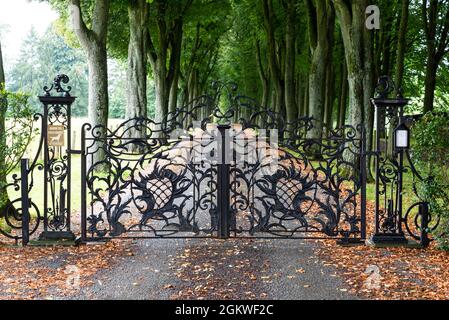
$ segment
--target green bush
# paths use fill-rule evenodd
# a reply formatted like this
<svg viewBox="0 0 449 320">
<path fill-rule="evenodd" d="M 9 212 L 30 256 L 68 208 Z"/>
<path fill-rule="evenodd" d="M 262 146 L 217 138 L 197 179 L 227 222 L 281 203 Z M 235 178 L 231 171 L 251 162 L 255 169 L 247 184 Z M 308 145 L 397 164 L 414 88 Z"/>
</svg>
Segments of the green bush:
<svg viewBox="0 0 449 320">
<path fill-rule="evenodd" d="M 424 117 L 415 124 L 412 130 L 413 141 L 412 150 L 412 158 L 415 166 L 423 179 L 417 185 L 417 190 L 420 198 L 430 203 L 431 210 L 433 215 L 439 215 L 441 219 L 439 226 L 434 234 L 440 247 L 447 250 L 449 249 L 449 113 L 426 113 Z"/>
<path fill-rule="evenodd" d="M 25 152 L 27 147 L 31 140 L 34 132 L 33 125 L 33 113 L 29 104 L 27 95 L 20 93 L 12 93 L 7 91 L 2 87 L 0 87 L 0 218 L 3 214 L 3 211 L 7 202 L 8 196 L 6 188 L 7 183 L 6 178 L 19 164 L 21 159 Z"/>
</svg>

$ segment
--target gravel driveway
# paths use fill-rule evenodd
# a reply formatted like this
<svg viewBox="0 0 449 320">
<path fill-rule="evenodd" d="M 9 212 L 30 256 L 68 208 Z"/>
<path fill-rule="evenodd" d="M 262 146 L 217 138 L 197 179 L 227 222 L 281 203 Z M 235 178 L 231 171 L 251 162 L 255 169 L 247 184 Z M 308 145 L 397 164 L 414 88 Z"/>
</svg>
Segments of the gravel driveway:
<svg viewBox="0 0 449 320">
<path fill-rule="evenodd" d="M 225 241 L 214 239 L 155 239 L 135 241 L 132 245 L 134 254 L 117 263 L 110 269 L 96 273 L 93 286 L 83 288 L 71 298 L 78 299 L 299 299 L 355 299 L 345 289 L 341 281 L 331 268 L 323 266 L 314 253 L 315 242 L 309 241 L 278 239 L 265 240 L 237 239 Z M 151 184 L 156 190 L 148 189 L 156 195 L 161 207 L 165 205 L 164 198 L 168 183 L 160 181 Z M 196 222 L 200 226 L 210 230 L 211 220 L 208 208 L 196 211 Z M 198 195 L 192 185 L 184 193 L 198 196 L 207 193 L 210 178 L 202 180 L 198 187 L 201 191 Z M 280 194 L 287 208 L 293 200 L 290 193 L 294 192 L 291 186 Z M 299 221 L 286 219 L 283 223 L 283 227 L 295 230 Z M 251 192 L 258 197 L 266 196 L 258 187 Z M 313 197 L 319 197 L 326 194 L 312 189 Z M 174 205 L 185 206 L 175 201 L 185 201 L 183 197 L 174 199 Z M 243 182 L 240 191 L 242 195 L 248 193 Z M 145 170 L 151 173 L 154 168 L 150 165 Z M 153 228 L 162 229 L 163 225 L 159 226 L 155 224 Z M 259 202 L 261 213 L 265 210 Z M 312 215 L 311 222 L 318 217 Z M 139 211 L 134 208 L 130 212 Z M 124 201 L 123 193 L 120 200 Z M 202 166 L 200 170 L 208 169 Z M 166 223 L 161 219 L 160 224 Z M 213 174 L 210 179 L 215 180 Z M 128 197 L 133 195 L 130 191 Z"/>
<path fill-rule="evenodd" d="M 76 299 L 224 299 L 283 299 L 296 300 L 319 299 L 357 299 L 345 290 L 342 282 L 331 268 L 325 266 L 314 256 L 314 246 L 319 245 L 312 241 L 290 240 L 246 240 L 238 239 L 225 241 L 209 239 L 185 239 L 179 240 L 156 239 L 135 241 L 132 245 L 134 254 L 108 269 L 96 274 L 93 286 L 84 288 L 71 298 Z"/>
</svg>

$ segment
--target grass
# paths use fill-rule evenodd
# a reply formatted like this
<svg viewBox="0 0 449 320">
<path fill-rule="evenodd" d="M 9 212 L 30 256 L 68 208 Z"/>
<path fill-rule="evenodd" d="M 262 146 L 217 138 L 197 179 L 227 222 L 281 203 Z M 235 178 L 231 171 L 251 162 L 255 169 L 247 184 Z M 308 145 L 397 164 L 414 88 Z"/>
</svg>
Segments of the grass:
<svg viewBox="0 0 449 320">
<path fill-rule="evenodd" d="M 420 201 L 418 197 L 415 194 L 413 190 L 413 175 L 409 170 L 403 174 L 403 202 L 404 214 L 409 207 L 415 203 Z M 376 193 L 375 182 L 367 183 L 366 190 L 367 200 L 374 202 L 376 199 Z M 374 169 L 373 172 L 374 174 Z"/>
<path fill-rule="evenodd" d="M 81 206 L 81 157 L 78 155 L 73 155 L 72 158 L 71 190 L 70 194 L 71 198 L 71 207 L 72 211 L 79 211 Z M 30 195 L 31 201 L 35 203 L 39 208 L 44 208 L 44 177 L 43 170 L 39 170 L 35 169 L 33 173 L 33 187 L 31 190 Z M 9 192 L 10 199 L 16 199 L 21 198 L 20 190 L 16 191 L 11 188 L 10 187 Z M 16 169 L 10 174 L 9 179 L 12 180 L 12 175 L 16 174 L 20 175 L 20 170 Z"/>
</svg>

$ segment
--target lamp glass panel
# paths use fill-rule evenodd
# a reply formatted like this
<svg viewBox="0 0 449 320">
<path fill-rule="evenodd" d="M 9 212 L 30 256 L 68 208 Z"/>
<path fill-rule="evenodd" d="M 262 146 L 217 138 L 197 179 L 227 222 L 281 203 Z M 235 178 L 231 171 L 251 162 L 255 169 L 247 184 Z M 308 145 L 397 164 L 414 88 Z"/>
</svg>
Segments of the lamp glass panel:
<svg viewBox="0 0 449 320">
<path fill-rule="evenodd" d="M 406 130 L 397 130 L 396 133 L 396 147 L 401 148 L 407 148 L 408 146 L 408 131 Z"/>
</svg>

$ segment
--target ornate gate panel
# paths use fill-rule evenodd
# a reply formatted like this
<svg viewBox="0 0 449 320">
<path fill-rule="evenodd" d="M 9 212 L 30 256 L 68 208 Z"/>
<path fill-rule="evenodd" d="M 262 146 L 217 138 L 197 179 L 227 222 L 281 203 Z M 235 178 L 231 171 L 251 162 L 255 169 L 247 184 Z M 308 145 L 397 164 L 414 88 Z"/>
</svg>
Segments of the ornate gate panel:
<svg viewBox="0 0 449 320">
<path fill-rule="evenodd" d="M 233 223 L 231 230 L 235 236 L 302 238 L 339 238 L 346 241 L 356 241 L 365 238 L 365 195 L 366 173 L 363 128 L 346 127 L 325 133 L 320 137 L 312 137 L 310 133 L 317 129 L 321 132 L 323 125 L 311 118 L 302 118 L 292 123 L 287 123 L 281 115 L 267 109 L 254 113 L 246 120 L 242 118 L 232 133 L 233 162 L 231 168 L 231 215 Z M 238 109 L 246 108 L 255 109 L 249 98 L 237 97 L 234 102 Z"/>
<path fill-rule="evenodd" d="M 157 122 L 146 118 L 129 119 L 113 130 L 100 126 L 83 125 L 81 150 L 73 150 L 71 142 L 71 107 L 75 100 L 71 95 L 67 76 L 61 74 L 39 99 L 45 108 L 35 118 L 42 126 L 37 153 L 31 161 L 22 158 L 20 174 L 10 176 L 7 185 L 11 198 L 0 218 L 0 235 L 26 244 L 32 234 L 39 234 L 41 239 L 73 239 L 71 207 L 71 159 L 73 154 L 81 154 L 81 241 L 88 241 L 118 237 L 141 238 L 212 237 L 305 238 L 334 238 L 345 242 L 366 240 L 366 184 L 367 156 L 373 156 L 375 161 L 376 192 L 375 211 L 375 233 L 371 241 L 378 244 L 403 244 L 408 242 L 407 234 L 425 246 L 429 244 L 428 234 L 438 226 L 439 221 L 426 199 L 416 191 L 416 182 L 431 177 L 421 177 L 413 165 L 409 142 L 410 118 L 403 114 L 408 101 L 401 96 L 390 98 L 395 85 L 387 76 L 380 79 L 377 97 L 372 100 L 376 110 L 376 151 L 366 152 L 364 125 L 328 130 L 323 123 L 307 117 L 288 122 L 283 114 L 261 106 L 253 99 L 235 94 L 237 86 L 214 81 L 212 94 L 201 96 Z M 410 171 L 417 203 L 403 208 L 404 174 Z M 43 185 L 35 185 L 39 174 L 43 175 Z M 40 186 L 43 191 L 37 197 L 35 192 Z"/>
<path fill-rule="evenodd" d="M 170 114 L 159 124 L 150 119 L 137 118 L 126 121 L 113 131 L 98 127 L 92 127 L 88 124 L 83 126 L 82 149 L 83 182 L 82 235 L 83 240 L 91 240 L 115 237 L 149 238 L 156 237 L 207 237 L 213 235 L 217 229 L 217 164 L 200 153 L 209 149 L 214 140 L 208 118 L 204 119 L 199 127 L 193 128 L 191 123 L 198 121 L 197 115 L 201 115 L 212 106 L 213 101 L 208 97 L 201 97 L 182 109 Z M 98 153 L 104 153 L 104 159 L 95 160 Z M 179 131 L 186 126 L 187 130 Z"/>
</svg>

